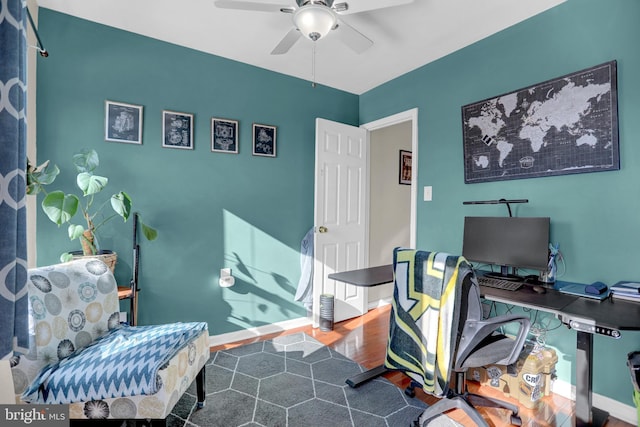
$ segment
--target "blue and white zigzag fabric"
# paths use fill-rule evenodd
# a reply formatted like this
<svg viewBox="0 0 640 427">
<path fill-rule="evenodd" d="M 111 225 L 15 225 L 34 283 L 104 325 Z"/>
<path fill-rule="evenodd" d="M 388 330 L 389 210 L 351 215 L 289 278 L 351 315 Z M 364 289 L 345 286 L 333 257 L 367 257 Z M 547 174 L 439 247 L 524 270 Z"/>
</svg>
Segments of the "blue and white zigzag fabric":
<svg viewBox="0 0 640 427">
<path fill-rule="evenodd" d="M 114 330 L 97 340 L 89 346 L 45 368 L 23 393 L 22 398 L 25 402 L 48 404 L 63 404 L 138 395 L 153 395 L 163 386 L 157 382 L 157 371 L 164 365 L 183 347 L 208 327 L 203 321 L 191 323 L 176 323 L 154 326 L 122 327 Z"/>
</svg>

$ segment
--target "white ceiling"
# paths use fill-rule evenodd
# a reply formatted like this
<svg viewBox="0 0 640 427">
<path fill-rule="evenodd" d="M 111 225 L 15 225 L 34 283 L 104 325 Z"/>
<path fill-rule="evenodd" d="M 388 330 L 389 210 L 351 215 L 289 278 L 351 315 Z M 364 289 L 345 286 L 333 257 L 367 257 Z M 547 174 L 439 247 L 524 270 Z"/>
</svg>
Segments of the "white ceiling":
<svg viewBox="0 0 640 427">
<path fill-rule="evenodd" d="M 357 94 L 361 94 L 379 85 L 495 33 L 561 3 L 566 0 L 415 0 L 409 4 L 357 13 L 370 6 L 373 0 L 343 0 L 349 3 L 350 10 L 340 18 L 375 42 L 373 46 L 362 54 L 355 54 L 332 32 L 316 43 L 315 78 L 316 83 Z M 292 26 L 291 15 L 278 12 L 262 12 L 224 9 L 216 7 L 213 0 L 37 0 L 39 6 L 124 30 L 312 81 L 312 42 L 302 37 L 285 55 L 269 55 Z M 295 0 L 251 0 L 255 2 L 295 6 Z M 393 4 L 394 0 L 374 0 L 382 4 Z M 46 38 L 42 42 L 47 47 Z"/>
</svg>

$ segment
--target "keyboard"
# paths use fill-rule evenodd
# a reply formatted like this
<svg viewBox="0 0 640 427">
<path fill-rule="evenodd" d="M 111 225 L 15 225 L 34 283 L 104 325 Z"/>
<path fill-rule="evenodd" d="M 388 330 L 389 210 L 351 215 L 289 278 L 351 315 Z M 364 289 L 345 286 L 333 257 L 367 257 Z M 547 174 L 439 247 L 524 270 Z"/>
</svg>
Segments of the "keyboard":
<svg viewBox="0 0 640 427">
<path fill-rule="evenodd" d="M 521 288 L 524 285 L 520 282 L 510 281 L 506 280 L 487 277 L 481 276 L 483 277 L 478 277 L 478 282 L 481 286 L 485 286 L 493 288 L 502 289 L 511 291 L 515 291 Z"/>
</svg>

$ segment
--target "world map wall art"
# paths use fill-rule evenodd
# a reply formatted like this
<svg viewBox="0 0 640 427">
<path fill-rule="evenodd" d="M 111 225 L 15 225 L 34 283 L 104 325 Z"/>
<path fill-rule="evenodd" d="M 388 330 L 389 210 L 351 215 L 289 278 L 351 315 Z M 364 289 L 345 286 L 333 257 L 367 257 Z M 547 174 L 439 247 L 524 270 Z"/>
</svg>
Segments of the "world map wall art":
<svg viewBox="0 0 640 427">
<path fill-rule="evenodd" d="M 463 106 L 462 111 L 465 183 L 472 183 L 615 170 L 620 170 L 618 131 L 617 90 L 617 65 L 615 60 L 502 95 Z"/>
</svg>

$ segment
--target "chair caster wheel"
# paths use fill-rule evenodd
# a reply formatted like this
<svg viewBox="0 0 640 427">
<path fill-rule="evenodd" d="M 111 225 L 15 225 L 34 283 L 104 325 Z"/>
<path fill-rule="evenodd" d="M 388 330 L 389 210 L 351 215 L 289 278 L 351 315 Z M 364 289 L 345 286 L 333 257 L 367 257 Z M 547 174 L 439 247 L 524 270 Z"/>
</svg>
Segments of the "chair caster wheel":
<svg viewBox="0 0 640 427">
<path fill-rule="evenodd" d="M 197 402 L 197 409 L 201 409 L 205 406 L 205 402 Z"/>
<path fill-rule="evenodd" d="M 412 388 L 409 387 L 404 390 L 405 395 L 407 395 L 409 397 L 414 398 L 415 396 L 415 390 Z"/>
<path fill-rule="evenodd" d="M 522 421 L 520 417 L 517 415 L 512 415 L 510 419 L 512 425 L 520 426 L 522 425 Z"/>
</svg>

